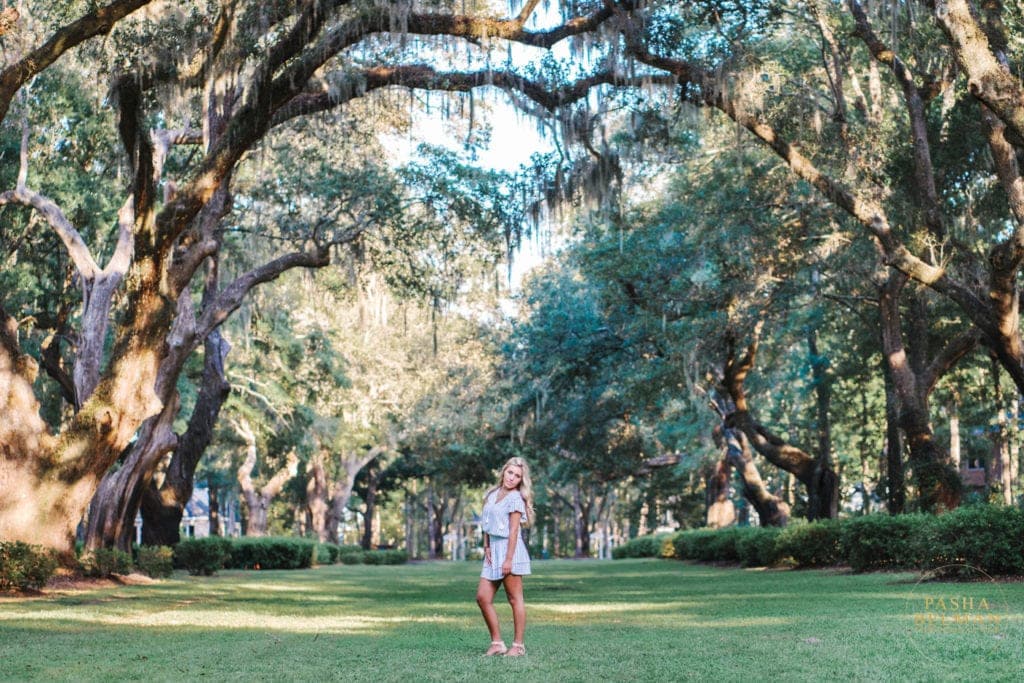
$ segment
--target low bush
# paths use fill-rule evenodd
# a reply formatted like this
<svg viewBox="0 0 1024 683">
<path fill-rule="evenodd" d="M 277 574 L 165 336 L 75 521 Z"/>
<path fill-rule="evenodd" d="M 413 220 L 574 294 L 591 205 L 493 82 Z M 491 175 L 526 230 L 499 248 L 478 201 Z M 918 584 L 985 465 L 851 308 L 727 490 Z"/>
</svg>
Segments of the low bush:
<svg viewBox="0 0 1024 683">
<path fill-rule="evenodd" d="M 840 524 L 838 520 L 820 520 L 811 523 L 794 525 L 787 527 L 781 531 L 775 541 L 775 549 L 780 559 L 791 558 L 798 567 L 817 567 L 830 566 L 843 563 L 840 540 Z"/>
<path fill-rule="evenodd" d="M 224 567 L 231 554 L 232 542 L 228 539 L 216 536 L 194 539 L 187 539 L 180 542 L 174 547 L 174 566 L 185 569 L 192 575 L 211 575 Z"/>
<path fill-rule="evenodd" d="M 748 567 L 772 566 L 778 563 L 780 559 L 776 546 L 777 539 L 782 530 L 777 527 L 749 527 L 739 530 L 735 543 L 737 555 L 741 564 Z"/>
<path fill-rule="evenodd" d="M 673 537 L 674 557 L 678 559 L 691 560 L 707 562 L 716 561 L 715 553 L 716 549 L 715 539 L 718 534 L 727 530 L 698 529 L 679 532 Z"/>
<path fill-rule="evenodd" d="M 131 572 L 133 563 L 131 554 L 116 548 L 101 548 L 85 553 L 80 561 L 83 572 L 88 576 L 97 577 L 107 577 L 113 574 L 127 574 Z"/>
<path fill-rule="evenodd" d="M 173 572 L 173 548 L 166 546 L 139 546 L 136 563 L 140 571 L 153 578 L 166 578 L 171 576 Z"/>
<path fill-rule="evenodd" d="M 988 505 L 962 507 L 952 512 L 933 517 L 922 533 L 925 551 L 921 560 L 922 568 L 930 569 L 949 568 L 944 573 L 970 575 L 979 569 L 990 575 L 1024 575 L 1024 511 L 1017 508 Z"/>
<path fill-rule="evenodd" d="M 364 564 L 373 565 L 390 565 L 403 564 L 408 561 L 408 556 L 405 551 L 397 550 L 374 550 L 372 551 L 364 551 L 362 560 Z"/>
<path fill-rule="evenodd" d="M 231 545 L 230 556 L 225 567 L 237 569 L 298 569 L 312 566 L 317 543 L 310 539 L 294 537 L 245 537 L 234 540 Z"/>
<path fill-rule="evenodd" d="M 913 569 L 922 566 L 926 543 L 927 528 L 935 518 L 924 514 L 889 515 L 877 514 L 843 520 L 840 533 L 842 552 L 845 561 L 856 572 L 879 570 Z"/>
<path fill-rule="evenodd" d="M 323 565 L 336 564 L 339 560 L 339 553 L 340 549 L 338 545 L 331 543 L 318 543 L 316 550 L 316 564 Z"/>
<path fill-rule="evenodd" d="M 40 546 L 27 544 L 19 541 L 11 542 L 0 541 L 0 590 L 22 590 L 42 588 L 53 574 L 58 565 L 57 559 L 51 551 Z"/>
<path fill-rule="evenodd" d="M 350 565 L 355 564 L 362 564 L 365 551 L 359 545 L 343 545 L 339 547 L 339 561 L 344 564 Z"/>
<path fill-rule="evenodd" d="M 671 534 L 659 534 L 647 535 L 634 538 L 623 544 L 613 548 L 612 553 L 613 559 L 619 559 L 645 557 L 657 557 L 661 556 L 663 543 Z"/>
</svg>

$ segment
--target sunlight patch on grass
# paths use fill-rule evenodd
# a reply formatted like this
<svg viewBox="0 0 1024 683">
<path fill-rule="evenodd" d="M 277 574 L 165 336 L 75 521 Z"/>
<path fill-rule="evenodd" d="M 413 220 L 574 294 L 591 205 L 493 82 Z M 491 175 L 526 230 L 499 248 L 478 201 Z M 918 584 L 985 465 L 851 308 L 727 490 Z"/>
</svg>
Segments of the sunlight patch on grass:
<svg viewBox="0 0 1024 683">
<path fill-rule="evenodd" d="M 410 616 L 388 617 L 365 615 L 313 616 L 305 615 L 271 615 L 264 613 L 248 611 L 183 611 L 179 610 L 115 615 L 86 614 L 76 610 L 54 610 L 16 615 L 0 615 L 0 621 L 68 621 L 116 626 L 130 626 L 152 628 L 175 627 L 188 627 L 272 631 L 282 631 L 294 633 L 359 633 L 399 624 L 447 623 L 453 620 L 442 616 L 419 617 Z"/>
<path fill-rule="evenodd" d="M 535 603 L 531 605 L 531 609 L 569 615 L 582 614 L 595 614 L 621 612 L 668 612 L 695 607 L 697 603 L 674 602 L 652 603 L 623 603 L 618 603 Z"/>
</svg>

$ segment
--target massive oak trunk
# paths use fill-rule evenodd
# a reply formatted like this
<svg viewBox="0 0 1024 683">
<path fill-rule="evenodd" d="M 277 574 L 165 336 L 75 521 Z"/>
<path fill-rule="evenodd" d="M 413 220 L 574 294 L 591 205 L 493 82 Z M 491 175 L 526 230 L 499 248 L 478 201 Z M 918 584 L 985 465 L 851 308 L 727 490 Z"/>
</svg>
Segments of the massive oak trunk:
<svg viewBox="0 0 1024 683">
<path fill-rule="evenodd" d="M 141 542 L 145 545 L 176 545 L 180 539 L 180 525 L 184 510 L 193 493 L 195 472 L 202 455 L 212 439 L 214 427 L 222 407 L 230 392 L 230 386 L 226 379 L 224 364 L 231 345 L 215 330 L 204 342 L 204 368 L 201 387 L 187 430 L 179 440 L 160 483 L 154 478 L 148 486 L 142 487 L 141 513 L 143 522 Z M 214 527 L 214 493 L 211 489 L 211 531 Z"/>
</svg>

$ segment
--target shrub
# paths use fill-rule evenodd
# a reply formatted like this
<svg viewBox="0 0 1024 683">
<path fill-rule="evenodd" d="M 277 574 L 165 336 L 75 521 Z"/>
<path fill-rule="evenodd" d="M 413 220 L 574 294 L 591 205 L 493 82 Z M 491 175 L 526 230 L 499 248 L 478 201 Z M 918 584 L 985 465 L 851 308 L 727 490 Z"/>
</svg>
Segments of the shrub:
<svg viewBox="0 0 1024 683">
<path fill-rule="evenodd" d="M 355 545 L 343 545 L 339 547 L 339 560 L 344 564 L 350 565 L 363 563 L 364 551 L 361 546 Z"/>
<path fill-rule="evenodd" d="M 816 567 L 836 565 L 842 562 L 840 539 L 840 523 L 836 520 L 820 520 L 812 523 L 789 526 L 781 531 L 777 537 L 775 546 L 780 558 L 792 558 L 798 567 Z"/>
<path fill-rule="evenodd" d="M 137 556 L 137 564 L 140 570 L 147 575 L 154 578 L 163 578 L 170 577 L 173 572 L 173 549 L 167 546 L 139 546 Z"/>
<path fill-rule="evenodd" d="M 645 557 L 656 557 L 661 556 L 663 540 L 668 536 L 665 534 L 656 534 L 636 537 L 621 545 L 613 548 L 612 553 L 613 559 L 619 559 Z"/>
<path fill-rule="evenodd" d="M 244 537 L 233 541 L 230 551 L 230 557 L 225 566 L 238 569 L 298 569 L 312 566 L 317 543 L 310 539 L 291 537 Z"/>
<path fill-rule="evenodd" d="M 41 546 L 27 544 L 19 541 L 11 542 L 0 541 L 0 590 L 16 589 L 21 590 L 42 588 L 53 574 L 58 564 L 53 552 Z"/>
<path fill-rule="evenodd" d="M 700 561 L 714 561 L 713 540 L 719 531 L 707 529 L 700 529 L 680 532 L 674 537 L 673 542 L 676 558 Z"/>
<path fill-rule="evenodd" d="M 934 517 L 922 534 L 925 551 L 921 564 L 923 568 L 936 568 L 953 565 L 948 573 L 973 575 L 973 569 L 979 569 L 988 574 L 1024 574 L 1024 512 L 1016 508 L 988 505 L 962 507 L 950 513 Z"/>
<path fill-rule="evenodd" d="M 377 551 L 375 552 L 381 555 L 379 564 L 392 565 L 405 564 L 408 560 L 408 555 L 404 550 L 391 549 L 389 550 Z"/>
<path fill-rule="evenodd" d="M 877 514 L 844 520 L 841 526 L 840 539 L 844 560 L 857 572 L 885 569 L 912 569 L 922 566 L 925 552 L 927 528 L 933 521 L 934 517 L 922 514 L 895 515 Z"/>
<path fill-rule="evenodd" d="M 174 549 L 174 565 L 185 569 L 192 575 L 211 575 L 225 566 L 225 562 L 230 558 L 232 542 L 225 538 L 213 536 L 205 538 L 182 540 Z"/>
<path fill-rule="evenodd" d="M 331 543 L 318 543 L 316 550 L 316 564 L 323 565 L 334 564 L 338 562 L 340 549 L 338 545 Z"/>
<path fill-rule="evenodd" d="M 777 527 L 751 527 L 740 529 L 735 542 L 737 555 L 741 564 L 748 567 L 765 566 L 771 566 L 778 563 L 780 559 L 776 546 L 777 539 L 782 530 Z"/>
<path fill-rule="evenodd" d="M 84 555 L 81 561 L 82 568 L 86 575 L 96 577 L 107 577 L 113 574 L 130 574 L 133 564 L 131 554 L 116 548 L 99 548 Z"/>
</svg>

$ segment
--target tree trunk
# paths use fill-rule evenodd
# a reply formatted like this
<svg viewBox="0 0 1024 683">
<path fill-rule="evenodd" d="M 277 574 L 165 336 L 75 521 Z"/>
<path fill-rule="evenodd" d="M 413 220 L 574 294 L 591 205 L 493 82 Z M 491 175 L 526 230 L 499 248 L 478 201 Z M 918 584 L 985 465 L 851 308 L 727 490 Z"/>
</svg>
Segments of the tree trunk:
<svg viewBox="0 0 1024 683">
<path fill-rule="evenodd" d="M 443 555 L 443 517 L 446 506 L 446 501 L 439 501 L 435 491 L 432 486 L 429 491 L 426 506 L 428 514 L 428 559 L 441 559 Z"/>
<path fill-rule="evenodd" d="M 815 503 L 809 506 L 808 519 L 834 518 L 838 513 L 838 478 L 828 461 L 813 457 L 804 451 L 773 434 L 755 421 L 749 410 L 744 385 L 745 379 L 754 365 L 760 331 L 759 323 L 754 332 L 754 339 L 748 346 L 743 358 L 737 358 L 733 339 L 728 340 L 728 350 L 722 382 L 724 393 L 732 399 L 733 409 L 727 413 L 724 422 L 725 429 L 739 429 L 749 444 L 775 466 L 793 474 L 808 489 L 808 497 Z"/>
<path fill-rule="evenodd" d="M 377 489 L 379 481 L 379 471 L 375 468 L 369 473 L 365 503 L 364 524 L 364 529 L 361 543 L 361 547 L 368 550 L 373 546 L 374 536 L 374 517 L 376 510 L 376 505 Z"/>
<path fill-rule="evenodd" d="M 143 523 L 142 537 L 144 545 L 176 545 L 180 539 L 180 524 L 185 508 L 193 493 L 195 470 L 211 440 L 220 411 L 230 392 L 230 385 L 226 380 L 224 363 L 231 346 L 215 329 L 204 342 L 204 370 L 199 394 L 187 429 L 178 442 L 162 480 L 158 486 L 155 480 L 143 489 L 141 508 Z"/>
<path fill-rule="evenodd" d="M 930 363 L 926 361 L 927 314 L 922 305 L 917 305 L 912 321 L 915 326 L 915 346 L 908 349 L 903 344 L 899 300 L 908 276 L 894 271 L 880 288 L 880 303 L 879 307 L 883 352 L 892 381 L 898 409 L 900 427 L 907 440 L 909 451 L 909 463 L 917 490 L 917 503 L 922 511 L 933 512 L 958 507 L 961 497 L 962 483 L 958 472 L 949 463 L 948 456 L 936 442 L 930 421 L 928 399 L 939 377 L 947 371 L 977 343 L 978 336 L 974 333 L 953 339 Z"/>
<path fill-rule="evenodd" d="M 288 480 L 296 475 L 298 463 L 298 459 L 294 452 L 289 453 L 287 465 L 276 473 L 267 484 L 257 490 L 251 478 L 251 472 L 257 461 L 257 451 L 255 435 L 244 419 L 235 423 L 235 427 L 246 443 L 246 457 L 238 472 L 238 481 L 248 510 L 246 536 L 267 536 L 269 506 L 274 497 L 281 491 Z"/>
<path fill-rule="evenodd" d="M 209 510 L 209 530 L 211 536 L 222 536 L 221 527 L 219 497 L 218 487 L 214 485 L 212 481 L 208 480 L 207 483 Z"/>
<path fill-rule="evenodd" d="M 811 329 L 808 334 L 808 344 L 816 399 L 818 434 L 818 453 L 815 459 L 811 483 L 807 486 L 809 498 L 809 520 L 822 519 L 833 519 L 838 516 L 839 500 L 839 476 L 833 471 L 831 453 L 831 426 L 829 413 L 831 404 L 831 379 L 828 374 L 828 360 L 820 355 L 818 351 L 816 330 Z"/>
<path fill-rule="evenodd" d="M 713 529 L 731 526 L 736 523 L 736 508 L 729 497 L 730 481 L 732 467 L 728 460 L 724 458 L 715 462 L 711 470 L 706 477 L 706 525 Z"/>
<path fill-rule="evenodd" d="M 899 404 L 892 378 L 892 374 L 884 357 L 882 358 L 886 403 L 886 434 L 884 466 L 885 470 L 887 511 L 892 515 L 904 514 L 906 506 L 906 487 L 903 454 L 903 436 L 900 429 L 899 412 Z"/>
<path fill-rule="evenodd" d="M 743 494 L 758 513 L 762 526 L 784 527 L 788 521 L 790 511 L 787 503 L 769 492 L 758 472 L 744 433 L 737 429 L 726 429 L 724 434 L 725 442 L 725 459 L 739 472 L 743 486 Z"/>
</svg>

